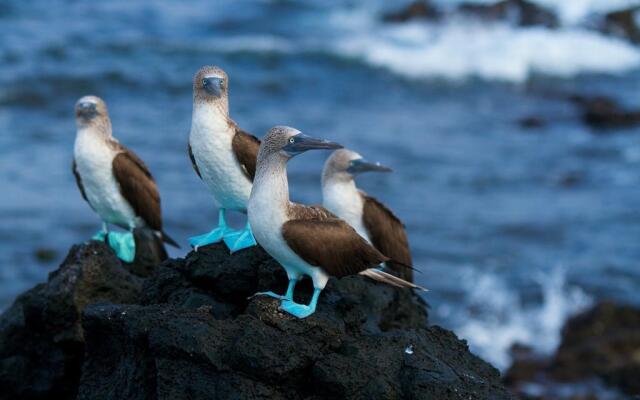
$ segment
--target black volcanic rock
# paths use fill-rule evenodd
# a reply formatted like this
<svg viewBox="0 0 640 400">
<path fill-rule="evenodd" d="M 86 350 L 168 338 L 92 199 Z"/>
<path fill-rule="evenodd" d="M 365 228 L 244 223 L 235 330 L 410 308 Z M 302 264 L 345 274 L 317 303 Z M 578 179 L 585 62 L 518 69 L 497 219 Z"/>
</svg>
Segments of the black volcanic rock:
<svg viewBox="0 0 640 400">
<path fill-rule="evenodd" d="M 514 353 L 514 362 L 505 375 L 504 382 L 517 393 L 526 397 L 528 388 L 537 387 L 535 399 L 577 398 L 573 391 L 591 387 L 593 392 L 600 391 L 589 398 L 612 398 L 604 396 L 601 392 L 617 390 L 622 392 L 615 395 L 615 399 L 638 398 L 633 396 L 640 395 L 640 309 L 629 306 L 603 302 L 567 321 L 563 327 L 561 343 L 553 356 L 543 357 L 530 350 L 521 348 Z M 558 393 L 565 393 L 561 397 Z"/>
<path fill-rule="evenodd" d="M 512 395 L 501 385 L 498 371 L 469 352 L 466 343 L 442 328 L 427 325 L 427 306 L 420 297 L 408 290 L 390 287 L 358 276 L 330 280 L 321 296 L 316 313 L 302 321 L 279 310 L 279 302 L 266 296 L 249 297 L 257 291 L 284 291 L 287 280 L 282 268 L 258 246 L 230 255 L 223 245 L 209 246 L 182 259 L 170 259 L 155 268 L 152 276 L 143 280 L 128 271 L 102 243 L 75 247 L 61 268 L 47 282 L 24 294 L 2 317 L 0 349 L 0 384 L 11 389 L 0 391 L 0 398 L 72 398 L 87 399 L 341 399 L 512 399 Z M 297 287 L 297 301 L 308 301 L 312 290 L 308 279 Z M 43 311 L 44 305 L 65 302 L 73 304 L 52 314 Z M 60 285 L 55 276 L 76 277 L 74 284 Z"/>
<path fill-rule="evenodd" d="M 553 376 L 561 380 L 577 380 L 592 376 L 598 376 L 610 385 L 615 386 L 629 394 L 640 395 L 640 310 L 636 308 L 604 302 L 590 310 L 569 320 L 563 329 L 561 345 L 557 351 L 550 368 Z"/>
<path fill-rule="evenodd" d="M 0 398 L 15 399 L 75 398 L 84 354 L 84 332 L 81 325 L 81 315 L 86 305 L 97 302 L 132 303 L 139 301 L 142 287 L 142 280 L 124 269 L 111 250 L 105 244 L 93 241 L 88 244 L 73 246 L 60 268 L 50 274 L 47 283 L 40 284 L 18 297 L 14 304 L 0 316 L 0 394 Z"/>
<path fill-rule="evenodd" d="M 613 99 L 605 96 L 589 96 L 575 95 L 568 98 L 572 101 L 579 107 L 584 122 L 592 127 L 600 129 L 623 128 L 640 124 L 640 110 L 632 110 L 626 109 Z"/>
<path fill-rule="evenodd" d="M 636 6 L 625 9 L 614 11 L 606 14 L 604 17 L 601 30 L 606 33 L 624 38 L 636 44 L 640 44 L 640 26 L 638 25 L 637 18 L 640 12 L 640 6 Z"/>
<path fill-rule="evenodd" d="M 547 9 L 526 0 L 503 0 L 492 4 L 464 3 L 460 5 L 458 11 L 463 14 L 483 19 L 491 22 L 502 21 L 509 22 L 517 26 L 544 26 L 550 28 L 555 28 L 559 26 L 559 21 L 556 15 L 551 11 Z"/>
<path fill-rule="evenodd" d="M 405 22 L 418 19 L 431 20 L 439 20 L 442 16 L 442 12 L 431 3 L 429 1 L 417 0 L 398 10 L 386 13 L 382 17 L 383 22 Z"/>
</svg>

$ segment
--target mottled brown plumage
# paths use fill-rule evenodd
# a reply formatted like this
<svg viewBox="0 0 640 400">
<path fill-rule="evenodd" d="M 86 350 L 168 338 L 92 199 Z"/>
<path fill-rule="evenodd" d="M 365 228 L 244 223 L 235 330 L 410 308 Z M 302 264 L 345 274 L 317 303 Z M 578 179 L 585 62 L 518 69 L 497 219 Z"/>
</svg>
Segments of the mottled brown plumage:
<svg viewBox="0 0 640 400">
<path fill-rule="evenodd" d="M 243 171 L 252 182 L 255 176 L 257 157 L 260 145 L 260 140 L 254 136 L 244 131 L 234 124 L 235 130 L 235 134 L 232 140 L 232 148 L 235 155 L 236 159 L 241 166 Z"/>
<path fill-rule="evenodd" d="M 405 267 L 413 265 L 407 236 L 404 225 L 390 210 L 377 200 L 363 192 L 361 192 L 364 202 L 362 219 L 364 225 L 367 230 L 373 246 L 382 253 L 391 258 L 391 261 L 386 262 L 387 267 L 391 269 L 394 275 L 413 283 L 413 273 L 412 269 Z"/>
</svg>

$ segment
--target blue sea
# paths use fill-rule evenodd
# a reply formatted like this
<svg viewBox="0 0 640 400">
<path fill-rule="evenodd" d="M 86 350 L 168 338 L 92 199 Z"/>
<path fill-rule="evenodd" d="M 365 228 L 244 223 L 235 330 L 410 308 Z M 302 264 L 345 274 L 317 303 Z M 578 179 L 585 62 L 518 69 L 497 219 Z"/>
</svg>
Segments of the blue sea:
<svg viewBox="0 0 640 400">
<path fill-rule="evenodd" d="M 584 27 L 593 14 L 630 4 L 626 1 L 538 1 L 556 12 L 563 24 L 556 30 L 539 27 L 518 28 L 507 24 L 464 20 L 454 16 L 441 23 L 384 24 L 380 14 L 399 3 L 360 0 L 340 1 L 135 1 L 2 0 L 0 8 L 0 309 L 7 308 L 18 294 L 42 281 L 60 264 L 72 244 L 88 240 L 101 224 L 78 193 L 70 168 L 75 135 L 74 102 L 86 93 L 102 96 L 109 106 L 115 136 L 146 160 L 161 190 L 166 230 L 184 246 L 171 256 L 185 255 L 188 236 L 205 232 L 217 223 L 217 211 L 208 191 L 193 172 L 186 150 L 191 116 L 191 78 L 201 65 L 219 65 L 230 74 L 230 115 L 240 126 L 260 137 L 273 125 L 287 124 L 311 135 L 334 140 L 394 169 L 394 174 L 364 175 L 357 179 L 360 187 L 386 203 L 406 224 L 420 284 L 431 289 L 424 296 L 431 308 L 431 321 L 451 329 L 470 343 L 472 350 L 504 370 L 509 364 L 508 348 L 517 341 L 549 354 L 557 346 L 564 319 L 603 298 L 640 305 L 640 129 L 596 131 L 582 123 L 578 109 L 563 97 L 572 94 L 607 94 L 629 107 L 640 107 L 640 48 Z M 288 165 L 294 201 L 320 203 L 320 172 L 327 153 L 299 156 Z M 548 122 L 538 129 L 523 129 L 517 120 L 534 115 Z M 245 217 L 236 215 L 233 224 L 242 225 Z M 453 2 L 440 2 L 443 7 L 454 7 Z"/>
</svg>

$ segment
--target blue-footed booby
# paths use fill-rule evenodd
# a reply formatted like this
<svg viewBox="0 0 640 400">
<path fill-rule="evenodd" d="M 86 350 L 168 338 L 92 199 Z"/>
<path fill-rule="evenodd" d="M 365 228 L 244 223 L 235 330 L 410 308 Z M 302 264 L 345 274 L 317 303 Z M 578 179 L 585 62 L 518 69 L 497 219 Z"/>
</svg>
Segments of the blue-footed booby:
<svg viewBox="0 0 640 400">
<path fill-rule="evenodd" d="M 210 232 L 190 238 L 189 243 L 195 248 L 224 240 L 231 252 L 256 245 L 249 222 L 243 230 L 237 231 L 227 226 L 225 218 L 226 209 L 246 213 L 248 202 L 256 167 L 256 160 L 260 142 L 256 137 L 240 129 L 229 116 L 228 89 L 228 76 L 222 69 L 214 66 L 204 66 L 196 73 L 193 83 L 193 103 L 192 122 L 189 139 L 189 154 L 195 171 L 212 193 L 219 207 L 219 226 Z"/>
<path fill-rule="evenodd" d="M 347 222 L 364 238 L 383 254 L 401 263 L 400 265 L 390 261 L 385 264 L 389 272 L 409 282 L 413 282 L 413 271 L 402 265 L 413 265 L 407 235 L 403 224 L 390 210 L 377 200 L 356 187 L 354 176 L 361 173 L 370 171 L 383 172 L 391 172 L 390 168 L 365 160 L 359 153 L 346 149 L 338 149 L 327 160 L 323 169 L 322 182 L 323 206 L 340 218 Z"/>
<path fill-rule="evenodd" d="M 322 207 L 298 204 L 290 201 L 286 165 L 291 158 L 311 149 L 334 149 L 343 147 L 336 143 L 314 139 L 293 128 L 280 126 L 272 128 L 264 138 L 259 151 L 255 178 L 248 207 L 248 216 L 256 239 L 261 246 L 284 267 L 289 279 L 289 285 L 285 295 L 281 296 L 271 292 L 259 293 L 281 299 L 281 309 L 300 318 L 310 316 L 315 310 L 320 293 L 324 288 L 330 276 L 341 277 L 358 273 L 379 281 L 402 287 L 418 288 L 418 286 L 377 269 L 377 265 L 390 260 L 360 236 L 350 225 Z M 312 278 L 314 289 L 313 297 L 309 305 L 294 303 L 293 294 L 296 283 L 304 274 Z"/>
<path fill-rule="evenodd" d="M 118 142 L 112 135 L 112 128 L 105 102 L 96 96 L 85 96 L 78 100 L 75 106 L 77 133 L 74 146 L 74 157 L 72 169 L 82 196 L 103 221 L 102 229 L 93 238 L 102 241 L 106 239 L 119 258 L 127 262 L 132 262 L 135 257 L 135 242 L 132 232 L 134 228 L 151 228 L 158 238 L 174 246 L 179 247 L 175 241 L 162 231 L 162 223 L 160 198 L 156 184 L 147 167 L 137 155 Z M 108 232 L 108 224 L 112 224 L 128 230 L 128 233 Z"/>
</svg>

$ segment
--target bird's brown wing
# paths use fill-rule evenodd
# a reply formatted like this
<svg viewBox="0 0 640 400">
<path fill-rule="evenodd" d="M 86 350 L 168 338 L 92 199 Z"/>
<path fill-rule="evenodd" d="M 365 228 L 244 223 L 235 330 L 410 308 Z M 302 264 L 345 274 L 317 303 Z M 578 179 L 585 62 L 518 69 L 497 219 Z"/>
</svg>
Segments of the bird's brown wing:
<svg viewBox="0 0 640 400">
<path fill-rule="evenodd" d="M 329 218 L 330 213 L 321 211 L 321 207 L 312 207 L 316 210 L 308 212 L 317 216 L 309 219 L 294 219 L 283 224 L 282 233 L 285 240 L 292 250 L 305 261 L 311 265 L 320 267 L 331 276 L 340 277 L 355 274 L 367 269 L 372 268 L 389 259 L 368 243 L 350 226 L 345 222 L 337 218 Z"/>
<path fill-rule="evenodd" d="M 157 186 L 151 174 L 146 166 L 136 154 L 119 144 L 118 145 L 120 152 L 114 159 L 112 165 L 113 173 L 120 187 L 120 191 L 123 196 L 131 206 L 137 215 L 142 218 L 149 227 L 157 231 L 162 231 L 162 223 L 160 198 Z"/>
<path fill-rule="evenodd" d="M 188 153 L 193 167 L 199 178 L 202 179 L 202 177 L 198 167 L 194 156 L 192 150 L 190 143 L 188 146 Z"/>
<path fill-rule="evenodd" d="M 78 187 L 84 200 L 93 208 L 86 195 L 86 194 L 83 183 L 82 184 L 82 179 L 77 169 L 77 165 L 75 159 L 74 159 L 72 163 L 72 171 L 73 173 Z"/>
<path fill-rule="evenodd" d="M 257 157 L 260 145 L 260 140 L 254 136 L 240 129 L 239 127 L 235 126 L 236 131 L 232 141 L 232 148 L 236 158 L 249 180 L 253 181 L 256 169 Z"/>
<path fill-rule="evenodd" d="M 412 260 L 407 235 L 403 224 L 388 208 L 374 198 L 367 195 L 361 191 L 364 200 L 363 215 L 363 223 L 368 232 L 370 240 L 375 248 L 393 260 L 386 263 L 393 274 L 409 282 L 413 282 L 413 273 L 412 269 L 407 267 L 412 265 Z"/>
</svg>

